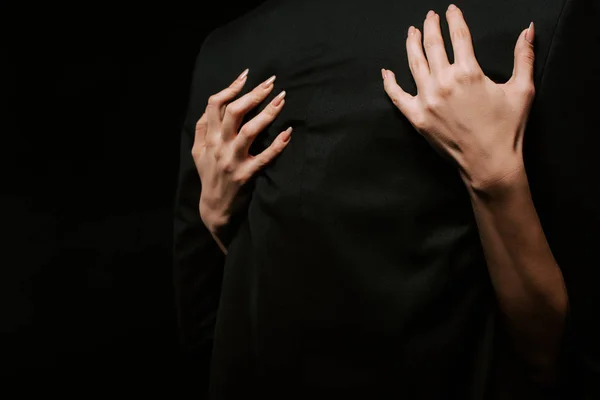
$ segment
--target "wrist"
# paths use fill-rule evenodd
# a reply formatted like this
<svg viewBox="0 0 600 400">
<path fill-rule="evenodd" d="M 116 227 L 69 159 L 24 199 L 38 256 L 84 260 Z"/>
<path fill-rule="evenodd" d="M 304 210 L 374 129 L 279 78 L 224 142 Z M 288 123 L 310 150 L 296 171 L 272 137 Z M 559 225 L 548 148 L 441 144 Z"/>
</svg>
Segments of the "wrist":
<svg viewBox="0 0 600 400">
<path fill-rule="evenodd" d="M 523 189 L 528 187 L 528 182 L 526 173 L 523 162 L 518 162 L 495 173 L 489 175 L 484 179 L 463 179 L 471 196 L 488 200 L 497 200 L 505 197 L 516 190 Z"/>
<path fill-rule="evenodd" d="M 221 236 L 225 228 L 227 219 L 219 218 L 217 213 L 213 212 L 202 206 L 202 202 L 199 208 L 201 219 L 203 223 L 223 253 L 227 255 L 227 249 L 222 240 Z"/>
<path fill-rule="evenodd" d="M 213 236 L 218 234 L 227 224 L 228 219 L 209 207 L 204 203 L 200 201 L 199 210 L 200 216 L 203 223 L 207 229 Z"/>
</svg>

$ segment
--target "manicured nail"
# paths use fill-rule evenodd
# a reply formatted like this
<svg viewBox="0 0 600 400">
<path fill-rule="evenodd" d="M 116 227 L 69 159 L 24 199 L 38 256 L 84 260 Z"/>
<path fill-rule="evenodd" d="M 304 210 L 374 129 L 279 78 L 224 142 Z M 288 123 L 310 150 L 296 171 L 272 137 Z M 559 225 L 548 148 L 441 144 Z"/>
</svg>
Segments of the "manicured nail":
<svg viewBox="0 0 600 400">
<path fill-rule="evenodd" d="M 527 30 L 525 35 L 525 39 L 531 44 L 533 45 L 534 34 L 535 34 L 534 24 L 535 23 L 531 22 Z"/>
<path fill-rule="evenodd" d="M 428 18 L 434 15 L 436 13 L 432 10 L 429 10 L 429 11 L 426 16 L 426 18 Z"/>
<path fill-rule="evenodd" d="M 457 9 L 457 6 L 453 4 L 450 4 L 448 8 L 448 11 L 452 11 Z"/>
<path fill-rule="evenodd" d="M 290 127 L 285 131 L 283 132 L 281 138 L 284 143 L 286 143 L 291 139 L 292 127 Z"/>
<path fill-rule="evenodd" d="M 243 80 L 246 78 L 249 72 L 249 69 L 248 68 L 242 72 L 238 78 L 238 80 L 242 81 Z"/>
<path fill-rule="evenodd" d="M 414 35 L 415 31 L 415 30 L 414 26 L 410 26 L 408 30 L 408 34 L 410 35 Z"/>
<path fill-rule="evenodd" d="M 275 81 L 276 77 L 277 76 L 273 75 L 267 80 L 263 83 L 263 87 L 265 88 L 269 88 L 270 85 Z"/>
<path fill-rule="evenodd" d="M 279 106 L 279 105 L 284 98 L 286 94 L 286 92 L 284 91 L 280 92 L 272 101 L 272 105 L 275 106 Z"/>
</svg>

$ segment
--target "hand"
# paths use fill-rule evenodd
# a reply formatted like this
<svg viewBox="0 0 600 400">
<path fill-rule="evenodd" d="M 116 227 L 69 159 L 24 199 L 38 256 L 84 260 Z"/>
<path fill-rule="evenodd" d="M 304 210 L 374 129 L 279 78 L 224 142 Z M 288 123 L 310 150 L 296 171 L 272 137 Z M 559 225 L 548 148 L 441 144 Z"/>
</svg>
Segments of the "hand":
<svg viewBox="0 0 600 400">
<path fill-rule="evenodd" d="M 533 46 L 534 28 L 533 23 L 520 34 L 514 52 L 514 67 L 512 77 L 505 84 L 496 84 L 483 73 L 475 57 L 469 29 L 460 10 L 451 4 L 446 13 L 455 59 L 453 64 L 449 64 L 440 29 L 440 17 L 431 10 L 424 21 L 424 38 L 418 29 L 410 26 L 406 43 L 410 69 L 417 86 L 418 95 L 413 96 L 405 92 L 397 83 L 393 71 L 382 69 L 385 90 L 394 103 L 413 125 L 435 148 L 451 158 L 458 166 L 461 176 L 469 188 L 485 192 L 498 186 L 523 169 L 522 146 L 524 132 L 529 112 L 535 93 L 533 81 L 533 69 L 534 57 Z M 422 38 L 424 40 L 425 54 L 423 53 Z"/>
<path fill-rule="evenodd" d="M 291 127 L 279 134 L 270 146 L 261 153 L 255 156 L 249 154 L 249 149 L 254 140 L 277 116 L 285 103 L 285 91 L 283 91 L 259 114 L 240 128 L 244 115 L 263 102 L 273 89 L 275 77 L 273 76 L 250 92 L 236 100 L 231 102 L 241 91 L 245 83 L 248 71 L 247 70 L 226 89 L 210 97 L 206 110 L 196 125 L 192 155 L 200 177 L 202 187 L 199 205 L 199 211 L 203 222 L 213 235 L 226 225 L 232 214 L 237 196 L 241 187 L 262 168 L 274 159 L 287 145 L 291 137 Z"/>
</svg>

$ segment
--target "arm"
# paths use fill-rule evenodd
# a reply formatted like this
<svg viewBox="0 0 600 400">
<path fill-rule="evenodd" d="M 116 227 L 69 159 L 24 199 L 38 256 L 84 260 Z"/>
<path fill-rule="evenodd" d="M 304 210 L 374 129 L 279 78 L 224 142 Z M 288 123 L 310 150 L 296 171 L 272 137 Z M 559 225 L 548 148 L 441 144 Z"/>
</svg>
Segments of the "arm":
<svg viewBox="0 0 600 400">
<path fill-rule="evenodd" d="M 206 104 L 205 103 L 212 89 L 206 76 L 212 73 L 207 53 L 210 36 L 204 42 L 197 58 L 191 90 L 188 108 L 181 136 L 179 173 L 174 204 L 173 259 L 175 294 L 178 328 L 183 357 L 186 364 L 183 371 L 189 373 L 189 379 L 194 381 L 195 390 L 208 391 L 208 373 L 212 348 L 212 340 L 220 294 L 225 257 L 201 220 L 198 210 L 198 200 L 200 196 L 201 185 L 191 152 L 194 140 L 194 127 Z"/>
<path fill-rule="evenodd" d="M 386 91 L 395 104 L 423 136 L 454 163 L 469 191 L 492 281 L 500 307 L 505 316 L 507 329 L 521 355 L 536 372 L 548 377 L 556 366 L 556 356 L 566 310 L 567 296 L 561 273 L 551 253 L 532 202 L 525 173 L 522 151 L 524 132 L 534 95 L 533 78 L 533 24 L 521 33 L 516 45 L 514 71 L 510 80 L 504 84 L 498 85 L 484 75 L 475 57 L 469 30 L 459 9 L 451 5 L 446 13 L 456 62 L 449 64 L 441 36 L 439 16 L 431 11 L 424 22 L 424 34 L 411 26 L 407 40 L 407 49 L 410 67 L 419 93 L 413 97 L 398 86 L 391 71 L 382 70 Z"/>
<path fill-rule="evenodd" d="M 219 238 L 215 232 L 211 232 L 211 234 L 216 243 L 225 256 L 226 254 L 227 256 L 227 248 Z"/>
<path fill-rule="evenodd" d="M 191 152 L 201 181 L 204 186 L 199 198 L 199 212 L 201 219 L 224 254 L 228 254 L 223 239 L 229 242 L 237 230 L 241 213 L 247 206 L 247 198 L 243 190 L 251 178 L 274 159 L 287 145 L 291 136 L 291 127 L 282 133 L 262 152 L 256 155 L 250 155 L 249 150 L 254 140 L 268 125 L 272 123 L 285 104 L 285 91 L 281 91 L 257 116 L 243 124 L 246 114 L 266 99 L 273 89 L 275 76 L 271 77 L 248 93 L 235 100 L 236 96 L 241 92 L 247 79 L 248 68 L 229 87 L 210 97 L 206 110 L 196 125 L 194 144 Z"/>
<path fill-rule="evenodd" d="M 550 381 L 555 380 L 558 364 L 558 356 L 567 306 L 567 296 L 562 274 L 551 252 L 531 197 L 528 180 L 524 168 L 517 168 L 513 173 L 483 192 L 468 188 L 491 279 L 510 334 L 519 353 L 522 354 L 539 380 Z"/>
<path fill-rule="evenodd" d="M 221 289 L 222 273 L 225 258 L 201 220 L 198 210 L 198 199 L 200 195 L 200 182 L 191 155 L 193 136 L 189 130 L 184 129 L 181 140 L 180 169 L 174 209 L 174 279 L 178 328 L 183 357 L 186 365 L 184 371 L 189 382 L 194 382 L 194 390 L 208 391 L 208 375 L 212 346 L 212 338 Z"/>
<path fill-rule="evenodd" d="M 600 3 L 595 0 L 567 0 L 558 21 L 548 56 L 538 83 L 536 101 L 532 110 L 524 149 L 527 172 L 534 201 L 551 249 L 563 273 L 569 297 L 569 313 L 566 321 L 563 345 L 564 364 L 561 368 L 569 399 L 600 399 L 600 326 L 598 318 L 600 270 L 598 260 L 598 239 L 600 235 L 600 199 L 598 195 L 598 150 L 600 146 L 598 100 L 600 89 L 600 59 L 595 54 L 600 38 L 597 21 L 600 16 Z"/>
<path fill-rule="evenodd" d="M 175 273 L 180 332 L 186 349 L 194 354 L 201 352 L 203 361 L 209 360 L 221 287 L 221 283 L 227 243 L 231 240 L 244 215 L 243 210 L 247 203 L 242 189 L 255 174 L 274 159 L 287 145 L 291 136 L 291 128 L 281 133 L 267 148 L 257 155 L 250 155 L 248 151 L 255 138 L 276 118 L 284 105 L 285 91 L 275 98 L 258 115 L 246 122 L 244 118 L 248 112 L 264 101 L 274 88 L 274 76 L 234 101 L 244 87 L 248 70 L 245 71 L 226 88 L 217 93 L 215 86 L 220 84 L 220 63 L 214 58 L 221 53 L 217 44 L 213 44 L 214 32 L 205 41 L 197 61 L 189 107 L 181 143 L 181 161 L 175 207 L 175 233 L 174 237 Z"/>
</svg>

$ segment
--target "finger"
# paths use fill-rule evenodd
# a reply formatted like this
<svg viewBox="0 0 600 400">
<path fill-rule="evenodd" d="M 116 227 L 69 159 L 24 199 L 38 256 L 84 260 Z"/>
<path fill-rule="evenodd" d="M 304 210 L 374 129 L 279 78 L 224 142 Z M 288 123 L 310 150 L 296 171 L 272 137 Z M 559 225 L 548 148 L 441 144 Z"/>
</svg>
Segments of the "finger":
<svg viewBox="0 0 600 400">
<path fill-rule="evenodd" d="M 418 91 L 421 91 L 427 84 L 430 77 L 430 73 L 429 66 L 424 54 L 421 39 L 421 32 L 412 26 L 409 29 L 408 36 L 406 42 L 406 46 L 409 65 L 411 72 L 417 86 Z"/>
<path fill-rule="evenodd" d="M 446 14 L 454 55 L 454 63 L 461 63 L 465 64 L 470 63 L 477 62 L 474 51 L 471 34 L 462 12 L 459 8 L 452 4 L 451 4 L 447 10 Z"/>
<path fill-rule="evenodd" d="M 253 142 L 260 132 L 262 132 L 267 126 L 273 122 L 282 109 L 285 103 L 284 99 L 287 92 L 283 91 L 275 97 L 264 110 L 241 127 L 236 139 L 236 146 L 239 152 L 243 154 L 247 154 Z"/>
<path fill-rule="evenodd" d="M 247 168 L 247 173 L 251 176 L 263 168 L 268 164 L 282 152 L 288 144 L 291 138 L 292 129 L 290 126 L 288 129 L 280 133 L 272 143 L 264 151 L 248 160 L 245 168 Z"/>
<path fill-rule="evenodd" d="M 524 30 L 520 35 L 515 46 L 514 57 L 514 67 L 511 79 L 512 80 L 520 85 L 533 85 L 535 53 L 534 52 L 533 41 L 535 33 L 533 21 L 531 22 L 529 28 Z"/>
<path fill-rule="evenodd" d="M 220 127 L 222 118 L 222 112 L 226 105 L 236 97 L 241 91 L 246 81 L 249 70 L 247 68 L 230 86 L 218 93 L 213 95 L 209 98 L 207 107 L 206 108 L 208 127 L 209 132 L 213 132 Z"/>
<path fill-rule="evenodd" d="M 248 112 L 256 107 L 266 99 L 273 89 L 274 85 L 273 83 L 276 77 L 272 76 L 264 82 L 259 85 L 250 92 L 231 103 L 226 106 L 221 129 L 224 140 L 231 140 L 236 136 L 239 128 L 244 117 Z"/>
<path fill-rule="evenodd" d="M 410 116 L 414 114 L 414 107 L 416 106 L 415 97 L 404 91 L 397 83 L 395 75 L 392 71 L 388 70 L 382 69 L 382 74 L 384 82 L 384 89 L 392 101 L 396 106 L 406 117 L 410 119 Z"/>
<path fill-rule="evenodd" d="M 426 54 L 430 69 L 432 74 L 436 74 L 441 72 L 450 65 L 447 56 L 444 43 L 441 32 L 439 15 L 431 10 L 428 13 L 424 23 L 424 45 Z"/>
<path fill-rule="evenodd" d="M 198 121 L 195 128 L 195 136 L 193 145 L 193 149 L 200 149 L 205 147 L 206 143 L 207 121 L 207 114 L 203 113 L 201 117 Z"/>
</svg>

